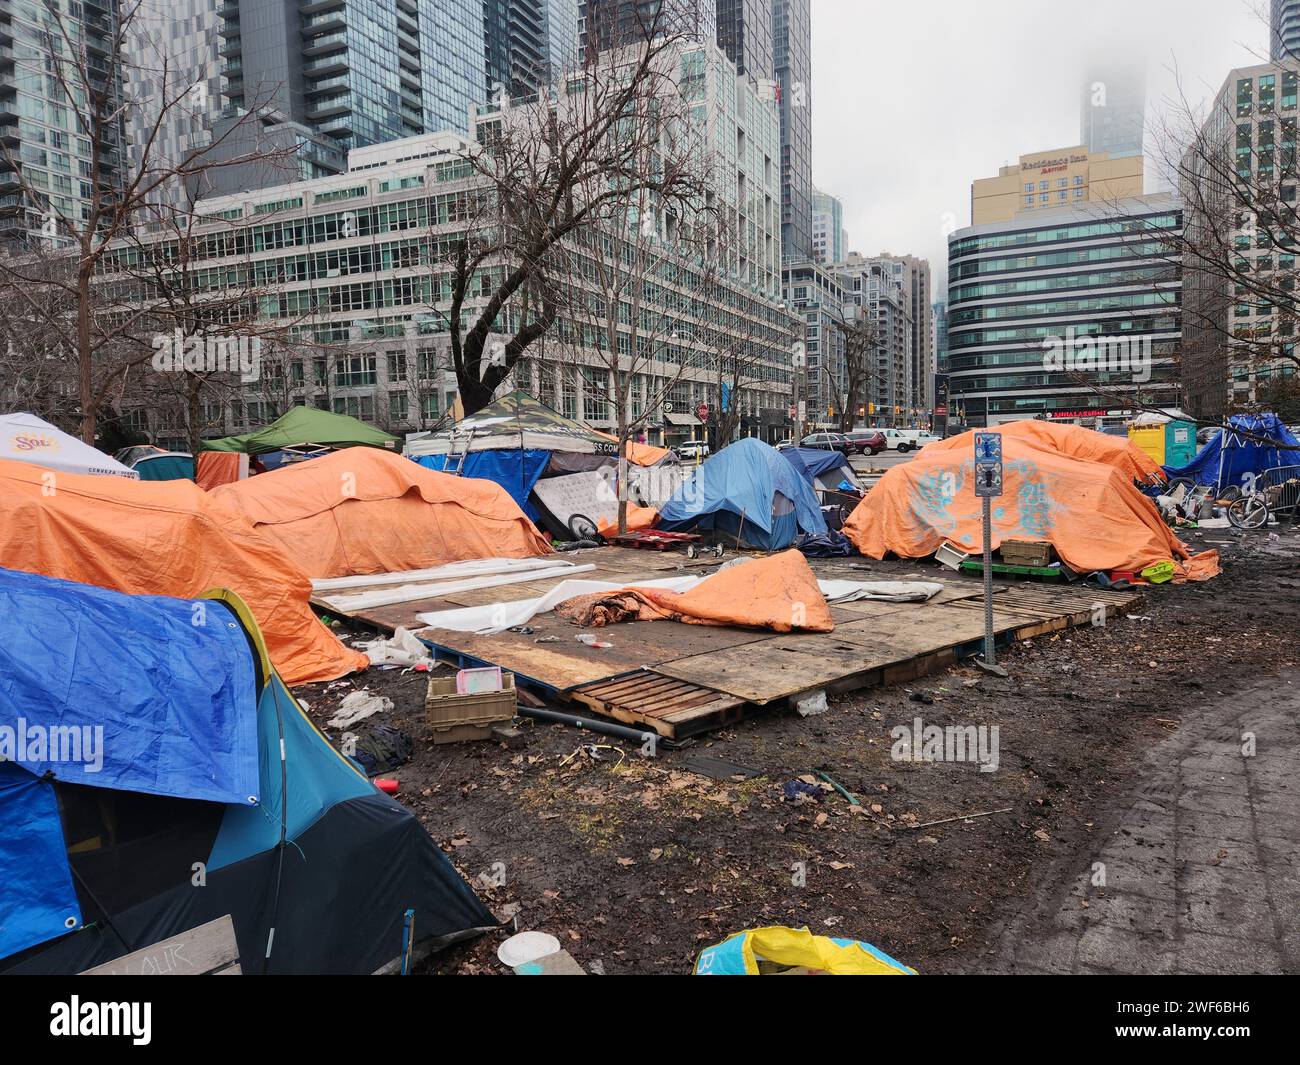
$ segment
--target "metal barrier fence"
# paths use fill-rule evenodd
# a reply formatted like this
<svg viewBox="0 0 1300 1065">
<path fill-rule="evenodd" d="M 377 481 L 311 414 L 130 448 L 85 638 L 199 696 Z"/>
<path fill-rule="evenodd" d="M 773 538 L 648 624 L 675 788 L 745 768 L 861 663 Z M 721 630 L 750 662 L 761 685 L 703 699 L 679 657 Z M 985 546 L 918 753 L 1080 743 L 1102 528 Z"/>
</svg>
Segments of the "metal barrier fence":
<svg viewBox="0 0 1300 1065">
<path fill-rule="evenodd" d="M 1300 464 L 1273 468 L 1261 472 L 1256 482 L 1256 491 L 1261 494 L 1267 505 L 1272 516 L 1277 519 L 1290 518 L 1293 522 L 1300 518 Z"/>
</svg>

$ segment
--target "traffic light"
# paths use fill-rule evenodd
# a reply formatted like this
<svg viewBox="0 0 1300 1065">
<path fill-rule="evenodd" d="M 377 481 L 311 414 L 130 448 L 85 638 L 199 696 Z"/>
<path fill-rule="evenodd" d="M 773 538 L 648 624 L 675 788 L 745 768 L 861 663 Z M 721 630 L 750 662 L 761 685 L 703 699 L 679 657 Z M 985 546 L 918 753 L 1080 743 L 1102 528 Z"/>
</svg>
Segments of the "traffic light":
<svg viewBox="0 0 1300 1065">
<path fill-rule="evenodd" d="M 872 415 L 876 413 L 874 401 L 870 403 L 868 403 L 868 413 Z"/>
<path fill-rule="evenodd" d="M 866 414 L 866 404 L 859 404 L 858 409 L 858 417 L 864 417 Z"/>
</svg>

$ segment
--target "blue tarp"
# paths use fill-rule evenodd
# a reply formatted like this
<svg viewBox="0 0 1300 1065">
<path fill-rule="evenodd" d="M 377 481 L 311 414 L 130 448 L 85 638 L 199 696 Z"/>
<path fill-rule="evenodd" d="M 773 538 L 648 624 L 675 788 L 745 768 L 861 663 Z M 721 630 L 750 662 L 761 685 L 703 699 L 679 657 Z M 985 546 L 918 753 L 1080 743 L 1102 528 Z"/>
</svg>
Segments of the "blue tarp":
<svg viewBox="0 0 1300 1065">
<path fill-rule="evenodd" d="M 813 479 L 828 471 L 843 467 L 853 470 L 848 458 L 838 451 L 806 448 L 788 448 L 778 452 L 800 473 L 811 483 Z"/>
<path fill-rule="evenodd" d="M 828 530 L 812 486 L 781 453 L 755 438 L 740 440 L 707 460 L 676 492 L 661 510 L 658 527 L 669 531 L 710 530 L 741 537 L 742 542 L 759 549 L 772 550 L 790 546 L 801 532 L 822 535 Z"/>
<path fill-rule="evenodd" d="M 131 595 L 20 571 L 0 569 L 0 753 L 39 777 L 49 771 L 60 781 L 174 797 L 245 803 L 258 796 L 256 677 L 247 639 L 229 611 L 218 602 Z"/>
<path fill-rule="evenodd" d="M 551 452 L 547 450 L 527 450 L 512 449 L 472 451 L 465 456 L 461 472 L 466 477 L 490 480 L 502 486 L 530 519 L 535 522 L 540 521 L 540 514 L 529 498 L 533 488 L 549 464 Z M 412 459 L 419 464 L 434 471 L 444 470 L 447 455 L 424 455 Z"/>
<path fill-rule="evenodd" d="M 1221 491 L 1232 485 L 1243 487 L 1266 470 L 1286 466 L 1300 466 L 1300 443 L 1274 413 L 1254 415 L 1233 415 L 1228 418 L 1230 428 L 1213 437 L 1187 465 L 1180 467 L 1164 467 L 1170 478 L 1189 477 L 1199 485 L 1210 485 Z M 1257 443 L 1245 437 L 1242 433 L 1270 439 L 1296 449 L 1288 450 Z"/>
<path fill-rule="evenodd" d="M 41 781 L 12 762 L 0 762 L 0 959 L 81 926 L 82 917 L 73 885 L 54 788 L 49 782 Z"/>
</svg>

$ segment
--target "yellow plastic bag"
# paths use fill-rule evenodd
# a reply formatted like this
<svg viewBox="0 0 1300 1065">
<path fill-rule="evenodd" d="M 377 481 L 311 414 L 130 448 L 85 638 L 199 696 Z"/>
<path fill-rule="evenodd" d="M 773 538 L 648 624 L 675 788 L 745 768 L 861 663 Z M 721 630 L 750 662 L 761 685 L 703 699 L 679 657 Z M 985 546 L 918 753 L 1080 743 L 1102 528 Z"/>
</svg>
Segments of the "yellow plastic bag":
<svg viewBox="0 0 1300 1065">
<path fill-rule="evenodd" d="M 696 975 L 760 975 L 759 959 L 785 966 L 800 967 L 836 975 L 916 975 L 916 971 L 906 966 L 869 944 L 859 941 L 814 935 L 806 928 L 796 929 L 780 926 L 773 926 L 737 933 L 719 944 L 705 949 L 698 957 L 694 971 Z"/>
</svg>

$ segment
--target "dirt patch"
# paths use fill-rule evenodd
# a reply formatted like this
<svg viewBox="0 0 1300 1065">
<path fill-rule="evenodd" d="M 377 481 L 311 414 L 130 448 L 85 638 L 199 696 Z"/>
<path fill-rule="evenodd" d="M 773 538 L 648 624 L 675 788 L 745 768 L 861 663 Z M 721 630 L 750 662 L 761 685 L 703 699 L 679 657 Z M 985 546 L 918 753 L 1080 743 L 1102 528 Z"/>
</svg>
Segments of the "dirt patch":
<svg viewBox="0 0 1300 1065">
<path fill-rule="evenodd" d="M 354 686 L 388 695 L 396 707 L 382 718 L 417 737 L 416 757 L 399 771 L 400 795 L 500 918 L 554 934 L 582 965 L 607 973 L 687 973 L 700 949 L 746 927 L 780 923 L 867 940 L 925 973 L 974 969 L 1000 926 L 1077 870 L 1128 792 L 1143 750 L 1176 728 L 1184 713 L 1295 665 L 1293 636 L 1300 613 L 1300 538 L 1287 528 L 1275 542 L 1266 533 L 1206 532 L 1188 539 L 1223 551 L 1225 574 L 1207 584 L 1154 588 L 1133 616 L 1019 645 L 1005 652 L 1006 681 L 961 666 L 906 687 L 868 689 L 832 700 L 829 713 L 803 720 L 790 711 L 768 712 L 649 761 L 632 745 L 561 726 L 523 724 L 527 742 L 518 749 L 487 743 L 431 746 L 422 723 L 424 677 L 392 671 L 298 690 L 320 723 Z M 998 727 L 998 770 L 986 773 L 975 763 L 895 761 L 891 729 L 920 717 L 924 725 Z M 431 966 L 437 972 L 501 972 L 494 953 L 502 935 L 490 935 L 442 954 Z M 856 807 L 838 793 L 788 801 L 785 783 L 821 769 L 861 801 Z M 759 770 L 764 776 L 739 782 L 715 780 L 684 768 L 688 759 L 701 753 Z M 880 576 L 918 572 L 915 561 L 877 564 Z M 926 827 L 911 826 L 1007 807 L 1008 813 Z"/>
</svg>

